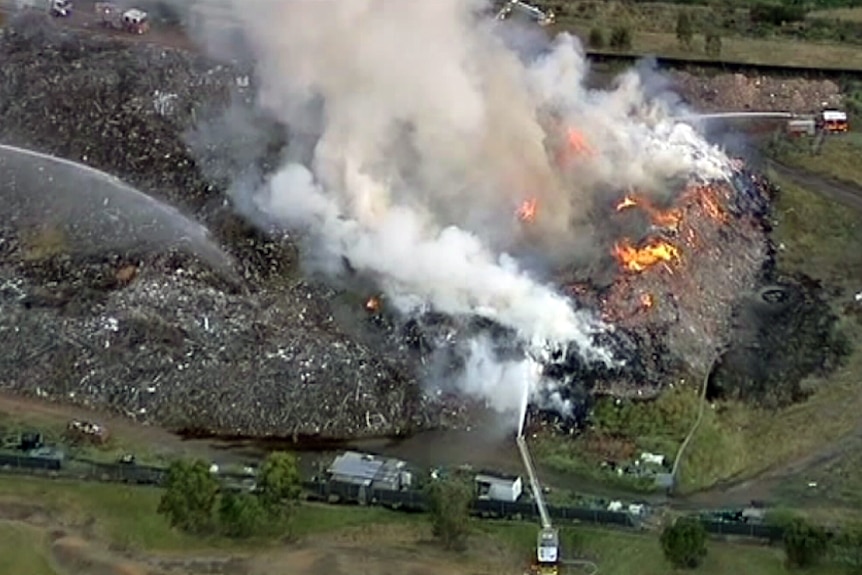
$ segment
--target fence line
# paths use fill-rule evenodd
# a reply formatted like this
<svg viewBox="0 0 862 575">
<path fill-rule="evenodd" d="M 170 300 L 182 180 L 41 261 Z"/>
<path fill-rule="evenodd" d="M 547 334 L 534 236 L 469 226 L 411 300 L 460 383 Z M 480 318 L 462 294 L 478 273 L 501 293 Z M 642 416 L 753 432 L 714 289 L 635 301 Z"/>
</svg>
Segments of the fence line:
<svg viewBox="0 0 862 575">
<path fill-rule="evenodd" d="M 157 486 L 163 486 L 167 475 L 167 468 L 134 464 L 104 463 L 85 459 L 71 458 L 65 459 L 8 454 L 0 454 L 0 473 L 49 477 L 53 478 Z M 360 485 L 328 481 L 303 481 L 305 496 L 310 500 L 333 504 L 355 504 L 385 507 L 406 512 L 424 512 L 429 509 L 424 492 L 417 490 L 398 491 L 368 488 Z M 582 523 L 638 529 L 642 526 L 639 516 L 631 513 L 594 508 L 559 506 L 548 506 L 548 513 L 555 522 L 565 524 Z M 481 519 L 538 520 L 538 511 L 533 501 L 513 502 L 476 499 L 471 504 L 471 515 Z M 778 526 L 750 523 L 713 521 L 698 517 L 709 534 L 744 537 L 773 542 L 781 539 L 783 532 Z M 217 473 L 225 489 L 250 489 L 254 481 L 254 476 L 235 473 Z"/>
</svg>

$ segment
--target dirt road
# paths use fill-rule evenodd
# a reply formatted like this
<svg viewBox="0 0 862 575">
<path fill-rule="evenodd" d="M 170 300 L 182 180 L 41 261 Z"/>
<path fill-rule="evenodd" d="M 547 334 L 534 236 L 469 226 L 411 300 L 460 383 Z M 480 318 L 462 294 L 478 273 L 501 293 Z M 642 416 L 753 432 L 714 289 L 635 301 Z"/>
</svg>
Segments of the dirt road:
<svg viewBox="0 0 862 575">
<path fill-rule="evenodd" d="M 808 190 L 817 192 L 837 202 L 862 212 L 862 187 L 853 183 L 827 177 L 783 164 L 770 159 L 766 165 L 781 177 L 790 181 Z"/>
</svg>

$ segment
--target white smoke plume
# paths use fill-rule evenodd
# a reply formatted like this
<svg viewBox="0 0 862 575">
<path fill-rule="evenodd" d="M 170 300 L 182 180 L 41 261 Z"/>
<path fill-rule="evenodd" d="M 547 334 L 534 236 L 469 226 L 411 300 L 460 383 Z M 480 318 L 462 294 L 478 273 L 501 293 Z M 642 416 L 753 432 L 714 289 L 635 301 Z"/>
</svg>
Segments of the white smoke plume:
<svg viewBox="0 0 862 575">
<path fill-rule="evenodd" d="M 322 105 L 322 117 L 310 162 L 287 162 L 257 190 L 238 184 L 236 193 L 285 225 L 305 229 L 317 246 L 316 259 L 336 271 L 345 257 L 352 267 L 376 278 L 389 299 L 405 314 L 429 307 L 444 313 L 483 315 L 517 331 L 527 344 L 575 345 L 588 360 L 611 361 L 606 352 L 593 346 L 593 335 L 606 327 L 588 311 L 575 309 L 571 301 L 527 273 L 509 253 L 525 245 L 542 246 L 557 257 L 589 250 L 593 235 L 588 213 L 599 189 L 637 187 L 654 191 L 668 178 L 698 173 L 712 177 L 723 175 L 727 160 L 686 125 L 672 122 L 669 105 L 646 100 L 640 77 L 634 72 L 622 75 L 613 91 L 595 92 L 583 87 L 588 67 L 577 39 L 563 33 L 538 59 L 526 63 L 503 42 L 493 19 L 477 17 L 487 6 L 485 0 L 348 0 L 227 0 L 241 24 L 245 43 L 254 56 L 260 107 L 283 124 L 308 134 L 309 110 Z M 476 343 L 464 377 L 463 389 L 483 397 L 500 410 L 519 410 L 524 385 L 539 386 L 533 362 L 493 364 L 485 341 Z M 587 147 L 561 165 L 555 150 L 565 149 L 570 127 L 577 130 Z M 526 227 L 513 214 L 526 198 L 537 199 L 536 220 Z M 216 20 L 203 28 L 209 45 L 217 45 L 224 21 Z"/>
</svg>

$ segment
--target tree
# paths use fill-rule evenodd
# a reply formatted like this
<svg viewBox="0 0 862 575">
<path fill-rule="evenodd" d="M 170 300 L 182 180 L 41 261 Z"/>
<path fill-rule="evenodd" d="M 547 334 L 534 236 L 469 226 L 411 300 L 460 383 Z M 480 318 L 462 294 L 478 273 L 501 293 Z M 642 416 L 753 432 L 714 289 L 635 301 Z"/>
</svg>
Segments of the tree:
<svg viewBox="0 0 862 575">
<path fill-rule="evenodd" d="M 602 49 L 605 45 L 605 36 L 603 32 L 600 28 L 591 28 L 588 39 L 588 45 L 592 48 L 597 49 Z"/>
<path fill-rule="evenodd" d="M 212 527 L 213 511 L 219 491 L 219 483 L 209 470 L 209 466 L 206 462 L 198 460 L 193 462 L 179 461 L 172 463 L 168 471 L 165 490 L 158 507 L 158 513 L 166 516 L 172 527 L 176 527 L 190 532 L 201 533 Z"/>
<path fill-rule="evenodd" d="M 702 524 L 696 518 L 685 517 L 677 519 L 672 525 L 666 526 L 660 537 L 660 541 L 665 558 L 675 567 L 691 569 L 696 568 L 707 554 L 706 541 L 706 532 Z"/>
<path fill-rule="evenodd" d="M 245 492 L 227 492 L 222 496 L 218 512 L 219 521 L 223 531 L 227 536 L 240 538 L 247 537 L 260 533 L 267 522 L 266 512 L 259 498 Z"/>
<path fill-rule="evenodd" d="M 256 486 L 256 492 L 265 511 L 272 516 L 284 516 L 301 495 L 302 485 L 296 457 L 292 453 L 280 452 L 274 452 L 267 457 L 261 466 Z"/>
<path fill-rule="evenodd" d="M 862 524 L 852 524 L 846 526 L 837 538 L 834 547 L 838 560 L 847 565 L 849 569 L 849 573 L 856 574 L 862 574 Z"/>
<path fill-rule="evenodd" d="M 617 50 L 629 50 L 632 46 L 632 39 L 631 30 L 625 26 L 617 26 L 612 30 L 609 41 L 610 47 Z"/>
<path fill-rule="evenodd" d="M 446 549 L 455 550 L 463 548 L 469 531 L 469 509 L 472 498 L 472 493 L 468 485 L 456 479 L 443 479 L 431 482 L 426 488 L 433 534 L 443 545 Z"/>
<path fill-rule="evenodd" d="M 706 34 L 705 39 L 705 50 L 706 54 L 713 58 L 719 57 L 722 49 L 722 41 L 720 36 L 716 33 L 711 32 Z"/>
<path fill-rule="evenodd" d="M 809 523 L 803 518 L 795 518 L 787 524 L 784 531 L 783 542 L 787 561 L 790 566 L 803 568 L 815 565 L 824 557 L 828 549 L 828 538 L 825 530 L 818 526 Z"/>
<path fill-rule="evenodd" d="M 676 37 L 681 46 L 690 49 L 694 34 L 693 22 L 688 12 L 683 10 L 678 13 L 676 28 Z"/>
</svg>

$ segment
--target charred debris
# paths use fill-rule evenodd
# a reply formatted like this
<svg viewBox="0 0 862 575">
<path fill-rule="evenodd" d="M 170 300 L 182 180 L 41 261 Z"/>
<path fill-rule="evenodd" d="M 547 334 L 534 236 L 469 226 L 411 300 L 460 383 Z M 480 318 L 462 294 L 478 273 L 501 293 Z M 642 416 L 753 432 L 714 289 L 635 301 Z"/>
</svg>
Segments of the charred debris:
<svg viewBox="0 0 862 575">
<path fill-rule="evenodd" d="M 829 308 L 824 287 L 810 277 L 786 277 L 777 270 L 770 235 L 770 206 L 780 190 L 760 174 L 738 161 L 729 182 L 700 182 L 683 187 L 673 204 L 660 210 L 635 193 L 621 194 L 621 199 L 609 209 L 612 218 L 639 206 L 651 222 L 647 233 L 623 250 L 619 238 L 608 252 L 617 269 L 609 281 L 577 280 L 563 272 L 558 281 L 579 306 L 597 310 L 611 328 L 595 336 L 595 345 L 611 351 L 618 365 L 585 362 L 575 348 L 553 351 L 542 367 L 544 377 L 554 383 L 550 389 L 574 407 L 568 415 L 537 409 L 564 429 L 574 429 L 585 423 L 593 397 L 604 395 L 647 401 L 684 375 L 710 372 L 709 399 L 732 398 L 765 407 L 777 407 L 806 398 L 801 382 L 809 375 L 825 373 L 837 366 L 847 346 L 835 329 L 836 316 Z M 414 356 L 418 365 L 431 364 L 455 374 L 464 362 L 464 342 L 482 333 L 495 342 L 498 357 L 522 358 L 526 350 L 512 346 L 517 334 L 482 318 L 458 318 L 432 313 L 402 321 L 387 313 L 385 300 L 374 296 L 365 303 L 369 323 Z"/>
</svg>

